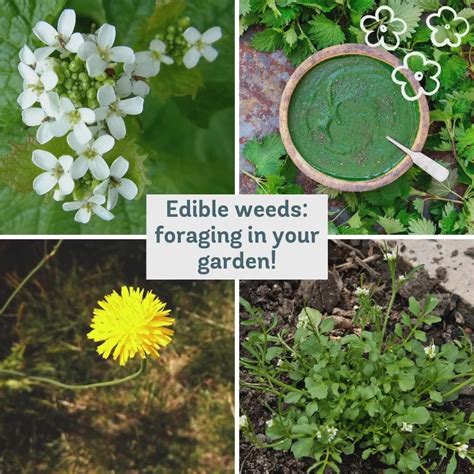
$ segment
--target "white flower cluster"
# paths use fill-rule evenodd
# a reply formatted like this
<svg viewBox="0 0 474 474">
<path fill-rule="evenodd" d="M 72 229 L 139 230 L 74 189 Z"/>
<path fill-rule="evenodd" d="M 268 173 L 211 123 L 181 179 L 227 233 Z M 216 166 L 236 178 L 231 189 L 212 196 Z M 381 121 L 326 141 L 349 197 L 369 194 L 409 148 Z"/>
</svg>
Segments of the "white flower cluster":
<svg viewBox="0 0 474 474">
<path fill-rule="evenodd" d="M 355 291 L 355 294 L 357 297 L 368 296 L 370 295 L 370 290 L 367 288 L 361 287 L 357 287 Z"/>
<path fill-rule="evenodd" d="M 332 442 L 336 437 L 338 432 L 338 429 L 334 427 L 328 426 L 329 427 L 323 426 L 320 430 L 316 431 L 315 435 L 318 440 L 321 440 L 323 436 L 323 432 L 325 432 L 327 437 L 328 442 Z"/>
<path fill-rule="evenodd" d="M 249 421 L 247 416 L 245 415 L 243 415 L 239 417 L 239 425 L 240 429 L 247 429 L 249 426 Z"/>
<path fill-rule="evenodd" d="M 404 421 L 402 424 L 401 431 L 403 432 L 407 432 L 411 433 L 413 430 L 413 424 L 408 423 Z"/>
<path fill-rule="evenodd" d="M 467 444 L 456 443 L 457 447 L 456 450 L 458 454 L 461 459 L 465 459 L 467 456 L 469 445 Z"/>
<path fill-rule="evenodd" d="M 384 260 L 386 260 L 388 262 L 392 262 L 397 260 L 397 253 L 393 251 L 386 251 L 388 252 L 384 253 Z"/>
<path fill-rule="evenodd" d="M 437 349 L 435 344 L 431 344 L 431 345 L 425 347 L 424 350 L 425 354 L 431 359 L 433 359 L 436 357 Z"/>
<path fill-rule="evenodd" d="M 303 311 L 299 314 L 298 319 L 296 326 L 298 328 L 307 328 L 309 323 L 309 316 L 306 311 Z"/>
<path fill-rule="evenodd" d="M 21 49 L 18 69 L 23 79 L 23 91 L 18 98 L 24 124 L 37 128 L 36 139 L 41 146 L 56 138 L 66 136 L 70 153 L 57 157 L 45 150 L 34 150 L 33 163 L 44 171 L 34 180 L 33 188 L 40 196 L 52 192 L 55 200 L 62 201 L 69 195 L 74 200 L 63 204 L 64 211 L 76 211 L 75 220 L 86 225 L 94 214 L 105 220 L 114 219 L 111 211 L 117 204 L 119 195 L 130 201 L 138 195 L 138 187 L 133 181 L 125 177 L 129 169 L 129 162 L 122 156 L 117 157 L 110 166 L 104 156 L 114 148 L 116 141 L 124 138 L 127 132 L 124 118 L 129 115 L 139 115 L 143 112 L 144 98 L 150 91 L 148 80 L 159 74 L 162 64 L 171 65 L 174 61 L 166 52 L 166 44 L 158 39 L 151 41 L 148 50 L 136 53 L 128 46 L 114 46 L 116 31 L 114 25 L 104 24 L 93 34 L 75 33 L 76 15 L 74 10 L 66 9 L 59 18 L 57 29 L 42 20 L 33 27 L 34 35 L 47 46 L 32 50 L 27 44 Z M 223 36 L 220 27 L 212 28 L 202 35 L 191 26 L 183 34 L 188 50 L 183 60 L 187 68 L 195 67 L 202 57 L 213 62 L 219 54 L 211 45 Z"/>
</svg>

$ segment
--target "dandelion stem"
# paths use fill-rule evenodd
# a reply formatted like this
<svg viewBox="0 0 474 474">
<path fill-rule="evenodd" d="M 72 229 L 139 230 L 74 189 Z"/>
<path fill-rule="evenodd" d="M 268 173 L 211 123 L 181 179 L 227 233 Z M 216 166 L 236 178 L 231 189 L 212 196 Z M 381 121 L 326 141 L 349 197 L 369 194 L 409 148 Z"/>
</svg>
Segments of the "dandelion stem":
<svg viewBox="0 0 474 474">
<path fill-rule="evenodd" d="M 61 388 L 71 390 L 83 390 L 95 388 L 100 388 L 113 386 L 128 382 L 140 376 L 145 371 L 146 365 L 146 359 L 141 359 L 141 364 L 139 370 L 132 374 L 122 378 L 108 381 L 99 382 L 88 384 L 68 384 L 49 378 L 37 376 L 30 376 L 19 371 L 4 369 L 0 369 L 0 375 L 2 374 L 14 376 L 23 378 L 33 382 L 37 382 L 52 385 Z"/>
<path fill-rule="evenodd" d="M 13 292 L 0 310 L 0 316 L 3 315 L 10 304 L 17 295 L 33 276 L 46 264 L 48 260 L 52 258 L 57 252 L 62 243 L 62 240 L 59 240 L 55 245 L 51 251 L 45 255 L 42 259 L 30 272 L 21 282 L 18 286 Z"/>
</svg>

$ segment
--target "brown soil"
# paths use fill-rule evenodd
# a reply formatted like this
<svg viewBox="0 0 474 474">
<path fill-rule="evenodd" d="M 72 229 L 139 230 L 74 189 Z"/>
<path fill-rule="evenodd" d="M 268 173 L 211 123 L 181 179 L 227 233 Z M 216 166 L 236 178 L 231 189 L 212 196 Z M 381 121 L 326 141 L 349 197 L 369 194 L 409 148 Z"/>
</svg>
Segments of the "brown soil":
<svg viewBox="0 0 474 474">
<path fill-rule="evenodd" d="M 304 306 L 309 306 L 328 314 L 349 320 L 354 316 L 355 288 L 361 285 L 361 277 L 365 286 L 370 286 L 375 290 L 374 298 L 378 304 L 387 305 L 389 294 L 389 273 L 378 242 L 364 241 L 329 242 L 329 261 L 330 273 L 328 281 L 241 281 L 239 294 L 252 305 L 263 309 L 266 319 L 269 323 L 272 314 L 279 318 L 275 333 L 285 328 L 294 331 L 298 315 Z M 434 312 L 444 320 L 428 331 L 428 337 L 439 344 L 459 338 L 464 333 L 471 335 L 473 328 L 469 323 L 474 310 L 463 302 L 459 296 L 447 292 L 442 286 L 442 279 L 432 279 L 425 270 L 419 270 L 416 278 L 405 285 L 395 304 L 391 324 L 395 325 L 401 311 L 407 310 L 409 295 L 422 300 L 429 294 L 434 295 L 441 301 Z M 295 460 L 291 453 L 257 448 L 251 444 L 241 434 L 240 439 L 241 473 L 294 473 L 305 472 L 313 463 L 309 460 Z M 243 388 L 240 392 L 241 411 L 248 416 L 256 433 L 264 439 L 265 422 L 268 418 L 268 412 L 264 405 L 274 406 L 275 400 L 273 395 L 256 393 Z M 341 473 L 350 474 L 383 473 L 384 466 L 374 457 L 364 461 L 356 454 L 343 459 Z M 473 397 L 465 394 L 455 404 L 468 413 L 474 409 Z M 473 473 L 468 462 L 458 460 L 457 474 Z M 399 264 L 399 274 L 406 274 L 412 267 L 402 259 Z M 244 340 L 253 327 L 240 326 L 240 340 Z M 248 315 L 242 307 L 239 315 L 242 320 L 248 319 Z M 342 324 L 335 332 L 343 335 L 346 325 Z M 241 370 L 241 380 L 247 380 L 245 371 Z M 446 472 L 441 465 L 440 473 Z"/>
</svg>

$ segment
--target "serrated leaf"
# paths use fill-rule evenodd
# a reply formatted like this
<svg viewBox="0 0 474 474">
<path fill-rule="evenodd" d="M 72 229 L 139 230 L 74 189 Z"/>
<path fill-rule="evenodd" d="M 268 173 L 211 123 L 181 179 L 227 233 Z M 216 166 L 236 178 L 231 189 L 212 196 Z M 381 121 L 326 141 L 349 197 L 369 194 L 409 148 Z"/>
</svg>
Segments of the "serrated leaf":
<svg viewBox="0 0 474 474">
<path fill-rule="evenodd" d="M 362 193 L 363 199 L 375 206 L 385 207 L 393 204 L 397 198 L 409 197 L 411 185 L 411 180 L 409 176 L 405 175 L 389 185 L 384 187 L 383 189 Z"/>
<path fill-rule="evenodd" d="M 252 38 L 251 42 L 251 46 L 255 49 L 259 51 L 266 52 L 272 52 L 282 47 L 283 45 L 283 38 L 282 34 L 278 31 L 271 29 L 267 29 L 261 32 L 257 32 Z"/>
<path fill-rule="evenodd" d="M 436 224 L 432 221 L 425 218 L 416 219 L 410 220 L 409 225 L 409 233 L 416 235 L 435 235 L 437 231 Z"/>
<path fill-rule="evenodd" d="M 416 3 L 418 3 L 419 7 L 423 9 L 423 11 L 437 11 L 440 7 L 440 1 L 438 0 L 420 0 Z"/>
<path fill-rule="evenodd" d="M 377 220 L 378 224 L 382 226 L 382 227 L 388 235 L 402 233 L 406 231 L 406 227 L 401 223 L 399 219 L 383 216 Z"/>
<path fill-rule="evenodd" d="M 240 0 L 240 15 L 244 16 L 251 12 L 250 0 Z"/>
<path fill-rule="evenodd" d="M 285 42 L 290 46 L 292 46 L 297 42 L 298 38 L 298 37 L 295 31 L 294 27 L 292 27 L 286 31 L 284 35 Z"/>
<path fill-rule="evenodd" d="M 405 21 L 408 27 L 407 32 L 400 36 L 401 40 L 403 41 L 412 37 L 416 30 L 419 25 L 422 13 L 422 8 L 414 2 L 410 2 L 402 0 L 386 0 L 380 3 L 389 6 L 393 10 L 396 17 L 401 19 Z"/>
<path fill-rule="evenodd" d="M 341 44 L 345 42 L 345 34 L 340 26 L 332 20 L 321 14 L 312 19 L 309 23 L 311 27 L 309 33 L 310 37 L 317 45 L 321 49 L 332 46 Z"/>
<path fill-rule="evenodd" d="M 255 139 L 248 142 L 244 148 L 243 152 L 245 157 L 255 166 L 256 174 L 259 176 L 266 177 L 272 175 L 278 175 L 284 165 L 284 161 L 281 159 L 286 153 L 283 143 L 279 134 L 271 134 L 273 135 L 268 135 L 261 140 Z"/>
<path fill-rule="evenodd" d="M 351 9 L 356 12 L 361 14 L 364 13 L 370 9 L 375 5 L 375 0 L 350 0 L 349 4 Z"/>
<path fill-rule="evenodd" d="M 440 60 L 440 64 L 442 69 L 439 78 L 441 83 L 441 87 L 445 90 L 450 90 L 457 84 L 466 77 L 468 70 L 469 65 L 463 58 L 458 55 L 443 55 Z"/>
</svg>

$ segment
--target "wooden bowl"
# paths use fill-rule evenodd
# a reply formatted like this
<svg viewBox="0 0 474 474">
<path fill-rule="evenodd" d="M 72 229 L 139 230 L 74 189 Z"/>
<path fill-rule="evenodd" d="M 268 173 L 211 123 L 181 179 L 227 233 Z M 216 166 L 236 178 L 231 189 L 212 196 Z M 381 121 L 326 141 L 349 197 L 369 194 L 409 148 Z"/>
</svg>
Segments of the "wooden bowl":
<svg viewBox="0 0 474 474">
<path fill-rule="evenodd" d="M 346 44 L 325 49 L 313 55 L 298 67 L 288 82 L 283 93 L 280 106 L 280 131 L 284 145 L 289 155 L 301 172 L 313 180 L 331 188 L 348 192 L 363 192 L 373 190 L 389 184 L 396 180 L 409 170 L 413 163 L 410 157 L 406 156 L 396 165 L 384 174 L 374 179 L 355 181 L 351 181 L 333 177 L 319 171 L 309 164 L 296 148 L 291 137 L 288 121 L 289 108 L 294 91 L 301 80 L 308 72 L 319 64 L 329 59 L 341 56 L 356 55 L 365 56 L 379 60 L 396 68 L 402 64 L 398 58 L 385 50 L 378 48 L 372 48 L 365 45 L 351 44 Z M 428 102 L 424 94 L 418 99 L 419 111 L 419 126 L 415 141 L 411 148 L 415 151 L 422 151 L 427 139 L 430 125 L 430 119 Z M 410 70 L 404 74 L 416 93 L 421 87 Z"/>
</svg>

